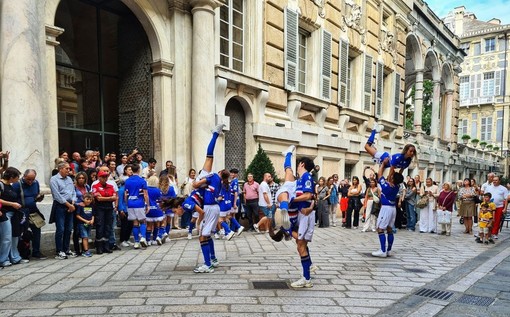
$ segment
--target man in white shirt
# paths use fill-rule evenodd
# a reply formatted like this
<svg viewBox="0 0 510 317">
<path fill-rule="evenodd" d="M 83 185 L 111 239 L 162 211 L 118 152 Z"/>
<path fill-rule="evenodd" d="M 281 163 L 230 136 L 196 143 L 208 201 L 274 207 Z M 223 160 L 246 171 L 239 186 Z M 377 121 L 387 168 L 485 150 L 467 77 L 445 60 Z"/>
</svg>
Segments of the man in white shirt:
<svg viewBox="0 0 510 317">
<path fill-rule="evenodd" d="M 259 226 L 263 224 L 267 231 L 271 225 L 272 213 L 272 203 L 270 187 L 269 188 L 268 182 L 271 182 L 272 177 L 270 173 L 265 173 L 263 177 L 263 181 L 259 184 L 258 193 L 259 200 L 258 204 L 260 209 L 263 211 L 265 216 L 256 224 L 254 224 L 254 229 L 260 233 Z"/>
<path fill-rule="evenodd" d="M 481 186 L 481 195 L 483 195 L 486 191 L 488 186 L 491 186 L 493 183 L 493 179 L 495 175 L 495 174 L 491 172 L 487 176 L 487 182 L 483 183 Z"/>
<path fill-rule="evenodd" d="M 142 169 L 141 176 L 142 178 L 147 179 L 156 173 L 155 169 L 157 161 L 153 158 L 149 158 L 148 162 L 148 166 Z"/>
<path fill-rule="evenodd" d="M 492 194 L 492 200 L 496 206 L 496 210 L 493 217 L 493 225 L 491 231 L 493 239 L 498 239 L 497 235 L 499 231 L 502 215 L 504 210 L 506 210 L 508 204 L 507 199 L 509 193 L 506 187 L 500 184 L 500 180 L 499 176 L 493 176 L 493 181 L 492 185 L 487 186 L 485 192 L 488 192 Z"/>
</svg>

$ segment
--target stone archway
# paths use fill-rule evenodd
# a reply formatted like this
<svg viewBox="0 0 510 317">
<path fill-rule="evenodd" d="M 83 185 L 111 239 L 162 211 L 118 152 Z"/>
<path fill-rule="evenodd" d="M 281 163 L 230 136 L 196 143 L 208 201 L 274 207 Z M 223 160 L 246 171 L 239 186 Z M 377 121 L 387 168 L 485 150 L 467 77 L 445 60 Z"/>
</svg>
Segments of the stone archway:
<svg viewBox="0 0 510 317">
<path fill-rule="evenodd" d="M 406 99 L 405 103 L 406 105 L 404 114 L 405 118 L 404 122 L 412 122 L 413 127 L 405 127 L 421 132 L 421 125 L 422 117 L 421 113 L 422 109 L 423 73 L 424 61 L 419 38 L 414 33 L 409 33 L 406 39 L 405 79 L 405 93 Z M 414 95 L 414 103 L 410 95 L 414 86 L 415 90 Z"/>
</svg>

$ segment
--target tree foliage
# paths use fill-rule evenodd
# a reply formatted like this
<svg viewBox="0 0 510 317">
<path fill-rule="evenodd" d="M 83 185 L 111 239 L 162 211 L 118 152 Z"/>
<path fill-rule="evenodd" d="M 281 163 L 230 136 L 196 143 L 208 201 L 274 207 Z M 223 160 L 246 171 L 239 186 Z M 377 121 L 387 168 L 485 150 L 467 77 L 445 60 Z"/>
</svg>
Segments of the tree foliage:
<svg viewBox="0 0 510 317">
<path fill-rule="evenodd" d="M 428 136 L 431 133 L 430 128 L 431 128 L 432 112 L 433 88 L 433 82 L 430 80 L 424 80 L 423 85 L 423 96 L 422 119 L 422 129 Z M 415 96 L 415 86 L 413 86 L 411 93 L 411 101 L 406 103 L 405 108 L 405 129 L 410 130 L 414 130 L 414 116 L 415 108 L 414 110 Z"/>
<path fill-rule="evenodd" d="M 249 165 L 246 171 L 246 177 L 249 173 L 253 174 L 254 178 L 258 183 L 262 182 L 264 173 L 271 173 L 273 176 L 276 183 L 277 181 L 276 172 L 272 162 L 269 157 L 262 148 L 260 144 L 259 144 L 257 152 L 255 156 Z"/>
</svg>

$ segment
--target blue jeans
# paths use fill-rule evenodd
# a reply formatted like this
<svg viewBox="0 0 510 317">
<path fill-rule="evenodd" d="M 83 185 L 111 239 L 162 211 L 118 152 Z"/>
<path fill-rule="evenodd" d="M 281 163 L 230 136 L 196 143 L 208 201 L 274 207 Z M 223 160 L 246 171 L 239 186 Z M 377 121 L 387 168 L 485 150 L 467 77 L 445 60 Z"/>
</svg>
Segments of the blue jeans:
<svg viewBox="0 0 510 317">
<path fill-rule="evenodd" d="M 415 206 L 406 202 L 405 203 L 406 207 L 407 219 L 407 229 L 414 230 L 415 230 L 416 222 L 416 213 Z"/>
<path fill-rule="evenodd" d="M 11 240 L 10 250 L 9 257 L 12 264 L 19 262 L 22 259 L 17 248 L 19 237 L 12 237 Z M 14 215 L 14 212 L 8 212 L 6 213 L 9 223 Z M 11 226 L 11 234 L 12 232 L 12 224 Z"/>
<path fill-rule="evenodd" d="M 70 250 L 70 241 L 71 233 L 73 228 L 73 224 L 74 212 L 68 212 L 67 206 L 54 201 L 55 207 L 55 227 L 56 225 L 55 240 L 56 252 L 66 252 Z"/>
<path fill-rule="evenodd" d="M 3 266 L 9 263 L 10 263 L 9 257 L 10 249 L 11 251 L 12 237 L 12 230 L 10 220 L 5 220 L 7 221 L 0 222 L 0 266 Z"/>
</svg>

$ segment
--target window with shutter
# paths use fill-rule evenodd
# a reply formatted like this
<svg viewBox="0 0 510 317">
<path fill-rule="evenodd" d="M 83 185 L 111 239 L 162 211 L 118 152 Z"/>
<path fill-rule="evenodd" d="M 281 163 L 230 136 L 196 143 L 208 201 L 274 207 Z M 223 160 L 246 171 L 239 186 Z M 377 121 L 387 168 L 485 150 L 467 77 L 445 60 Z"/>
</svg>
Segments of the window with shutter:
<svg viewBox="0 0 510 317">
<path fill-rule="evenodd" d="M 395 72 L 395 80 L 394 99 L 394 121 L 398 123 L 399 122 L 400 106 L 401 80 L 401 75 Z"/>
<path fill-rule="evenodd" d="M 243 71 L 244 57 L 244 7 L 243 0 L 228 0 L 226 4 L 220 8 L 220 64 L 238 71 Z"/>
<path fill-rule="evenodd" d="M 495 77 L 494 94 L 495 96 L 499 96 L 501 92 L 501 78 L 502 72 L 498 71 L 496 71 L 495 73 Z"/>
<path fill-rule="evenodd" d="M 341 39 L 339 47 L 339 105 L 343 106 L 347 106 L 348 88 L 349 88 L 348 83 L 348 78 L 349 58 L 348 54 L 349 50 L 349 44 Z"/>
<path fill-rule="evenodd" d="M 476 97 L 475 93 L 476 85 L 476 77 L 475 75 L 471 75 L 470 78 L 470 91 L 469 96 L 470 98 L 474 98 Z"/>
<path fill-rule="evenodd" d="M 322 35 L 322 63 L 321 86 L 321 95 L 323 99 L 330 99 L 331 83 L 331 63 L 332 49 L 331 51 L 332 43 L 332 38 L 331 33 L 327 32 L 328 31 L 323 30 Z"/>
<path fill-rule="evenodd" d="M 384 66 L 382 63 L 378 62 L 376 68 L 377 66 L 376 73 L 376 102 L 375 100 L 376 106 L 376 115 L 380 117 L 382 115 L 383 101 L 383 92 L 384 70 Z"/>
<path fill-rule="evenodd" d="M 487 96 L 485 97 L 493 96 L 494 94 L 495 89 L 494 78 L 494 72 L 483 73 L 482 97 L 483 96 Z"/>
<path fill-rule="evenodd" d="M 482 78 L 482 74 L 477 74 L 476 77 L 476 82 L 475 97 L 479 97 L 481 96 Z"/>
<path fill-rule="evenodd" d="M 285 40 L 285 88 L 291 91 L 296 90 L 297 84 L 298 51 L 298 37 L 299 33 L 298 22 L 298 13 L 286 7 L 285 12 L 285 34 L 284 32 Z"/>
<path fill-rule="evenodd" d="M 364 57 L 364 76 L 363 93 L 364 101 L 363 99 L 364 110 L 367 112 L 371 112 L 372 108 L 371 107 L 372 101 L 371 96 L 372 98 L 372 76 L 373 78 L 372 68 L 373 58 L 370 56 L 365 54 Z"/>
<path fill-rule="evenodd" d="M 462 76 L 459 78 L 460 84 L 459 92 L 460 98 L 460 100 L 465 100 L 469 99 L 469 76 Z"/>
<path fill-rule="evenodd" d="M 477 137 L 477 132 L 478 134 L 477 125 L 477 113 L 472 113 L 471 120 L 471 135 L 470 135 L 472 139 L 478 138 Z"/>
</svg>

